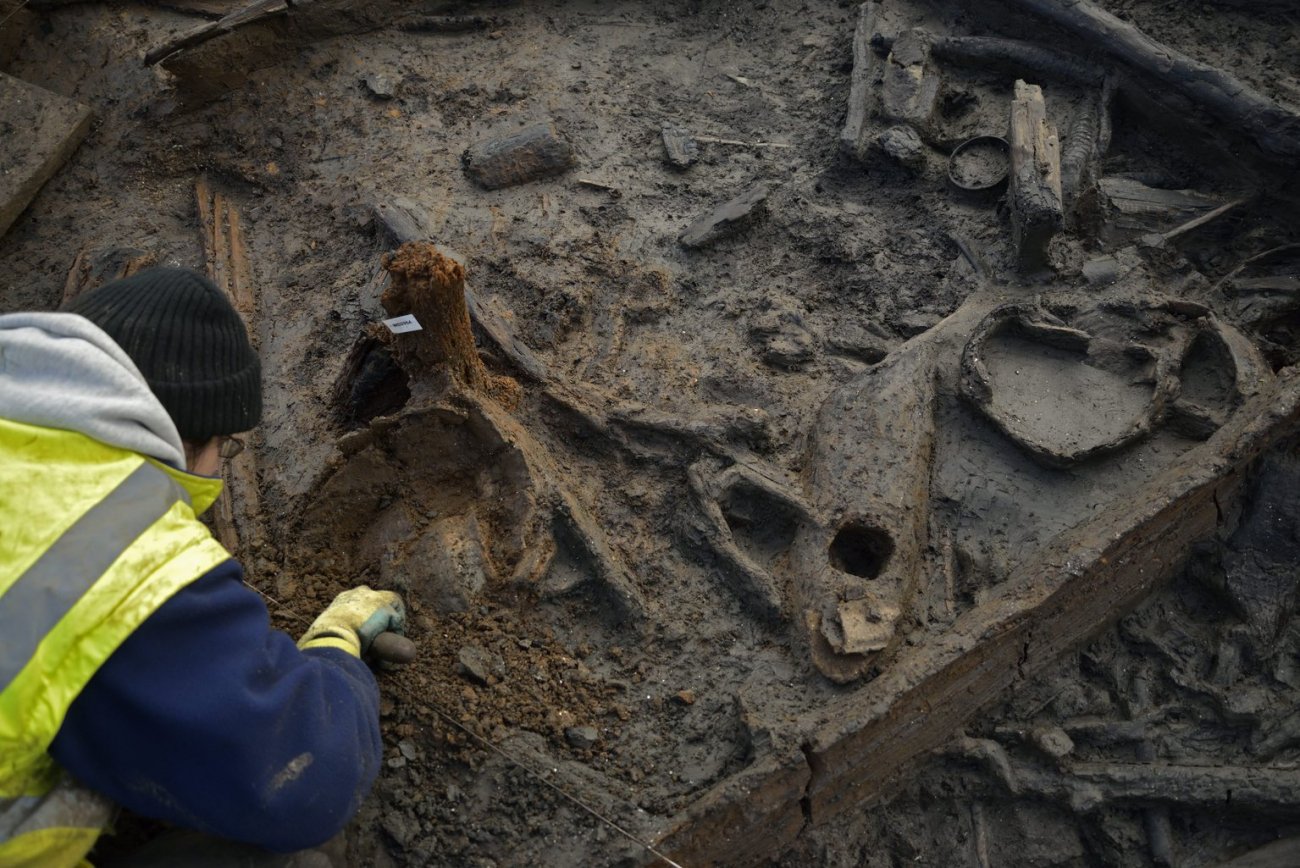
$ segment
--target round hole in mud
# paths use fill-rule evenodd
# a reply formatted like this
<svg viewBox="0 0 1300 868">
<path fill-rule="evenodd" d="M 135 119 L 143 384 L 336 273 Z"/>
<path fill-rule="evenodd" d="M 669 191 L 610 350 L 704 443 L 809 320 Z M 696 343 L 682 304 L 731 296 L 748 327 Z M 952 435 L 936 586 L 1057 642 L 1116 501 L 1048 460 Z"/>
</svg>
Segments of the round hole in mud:
<svg viewBox="0 0 1300 868">
<path fill-rule="evenodd" d="M 862 578 L 871 579 L 879 575 L 886 565 L 894 550 L 892 538 L 882 530 L 864 524 L 851 522 L 840 528 L 830 545 L 828 553 L 831 566 L 839 571 Z"/>
</svg>

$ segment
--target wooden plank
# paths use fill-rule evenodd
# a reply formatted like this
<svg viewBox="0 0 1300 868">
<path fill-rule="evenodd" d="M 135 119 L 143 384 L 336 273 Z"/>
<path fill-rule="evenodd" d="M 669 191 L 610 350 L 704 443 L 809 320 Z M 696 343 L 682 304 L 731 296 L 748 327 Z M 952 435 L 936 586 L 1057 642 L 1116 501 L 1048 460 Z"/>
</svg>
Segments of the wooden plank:
<svg viewBox="0 0 1300 868">
<path fill-rule="evenodd" d="M 213 196 L 213 233 L 214 251 L 213 260 L 214 266 L 210 276 L 214 283 L 234 301 L 229 281 L 229 238 L 226 217 L 226 200 L 218 193 Z"/>
<path fill-rule="evenodd" d="M 195 191 L 205 265 L 209 277 L 225 293 L 244 320 L 255 350 L 260 342 L 255 321 L 257 302 L 253 277 L 244 242 L 243 225 L 236 205 L 220 193 L 213 190 L 204 178 L 196 180 Z M 260 521 L 260 502 L 256 450 L 251 442 L 239 456 L 223 464 L 222 475 L 226 489 L 213 508 L 214 534 L 223 547 L 240 559 L 249 575 L 253 569 L 251 555 L 260 549 L 264 536 Z"/>
<path fill-rule="evenodd" d="M 229 242 L 228 246 L 230 266 L 229 272 L 231 295 L 235 307 L 245 319 L 246 323 L 251 323 L 255 305 L 249 263 L 239 213 L 234 207 L 228 207 L 229 233 Z"/>
<path fill-rule="evenodd" d="M 1010 123 L 1010 152 L 1011 168 L 1010 189 L 1013 235 L 1021 269 L 1026 271 L 1040 268 L 1047 264 L 1047 247 L 1064 222 L 1059 141 L 1055 127 L 1048 122 L 1041 87 L 1016 80 Z"/>
<path fill-rule="evenodd" d="M 1101 230 L 1101 237 L 1107 244 L 1121 244 L 1142 235 L 1178 229 L 1180 224 L 1187 224 L 1187 229 L 1194 229 L 1226 211 L 1221 197 L 1188 189 L 1170 190 L 1149 187 L 1135 180 L 1119 177 L 1110 177 L 1099 180 L 1098 186 L 1107 218 Z"/>
<path fill-rule="evenodd" d="M 0 236 L 8 230 L 32 201 L 42 187 L 69 158 L 89 131 L 93 116 L 89 108 L 52 92 L 0 72 Z"/>
<path fill-rule="evenodd" d="M 877 73 L 878 59 L 869 42 L 875 31 L 876 20 L 881 5 L 873 0 L 860 5 L 853 41 L 853 69 L 851 75 L 847 118 L 840 135 L 840 149 L 843 154 L 861 159 L 866 147 L 864 137 L 872 96 L 873 82 Z"/>
<path fill-rule="evenodd" d="M 142 269 L 157 264 L 157 258 L 153 253 L 139 249 L 122 247 L 96 248 L 83 247 L 76 257 L 67 277 L 60 307 L 64 306 L 80 295 L 111 281 L 131 276 Z"/>
<path fill-rule="evenodd" d="M 205 268 L 209 276 L 214 275 L 216 266 L 215 233 L 215 225 L 213 217 L 213 198 L 211 190 L 205 179 L 199 178 L 196 183 L 195 194 L 200 226 L 200 241 L 205 263 Z"/>
</svg>

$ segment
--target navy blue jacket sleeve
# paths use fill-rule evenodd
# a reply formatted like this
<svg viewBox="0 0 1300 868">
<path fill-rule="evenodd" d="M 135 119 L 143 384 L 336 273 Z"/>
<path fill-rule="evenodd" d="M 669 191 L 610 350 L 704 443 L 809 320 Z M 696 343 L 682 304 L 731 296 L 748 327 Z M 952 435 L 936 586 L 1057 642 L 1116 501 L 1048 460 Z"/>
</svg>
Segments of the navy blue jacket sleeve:
<svg viewBox="0 0 1300 868">
<path fill-rule="evenodd" d="M 71 706 L 49 753 L 80 781 L 136 813 L 285 853 L 315 846 L 336 835 L 356 812 L 376 778 L 382 756 L 378 687 L 366 664 L 335 648 L 300 652 L 288 635 L 270 628 L 268 612 L 259 595 L 242 584 L 242 567 L 231 559 L 176 594 L 143 623 L 102 666 Z"/>
</svg>

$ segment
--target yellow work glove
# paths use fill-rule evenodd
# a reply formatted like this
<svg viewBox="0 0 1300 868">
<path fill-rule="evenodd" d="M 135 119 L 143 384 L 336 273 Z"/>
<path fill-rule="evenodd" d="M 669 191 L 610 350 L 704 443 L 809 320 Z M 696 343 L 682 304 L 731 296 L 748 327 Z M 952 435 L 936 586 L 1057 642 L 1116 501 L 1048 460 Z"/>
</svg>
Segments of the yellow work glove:
<svg viewBox="0 0 1300 868">
<path fill-rule="evenodd" d="M 339 648 L 361 659 L 367 652 L 376 636 L 384 632 L 404 633 L 405 609 L 400 595 L 389 591 L 377 591 L 363 585 L 339 594 L 326 610 L 315 620 L 297 643 L 299 649 L 327 647 Z"/>
</svg>

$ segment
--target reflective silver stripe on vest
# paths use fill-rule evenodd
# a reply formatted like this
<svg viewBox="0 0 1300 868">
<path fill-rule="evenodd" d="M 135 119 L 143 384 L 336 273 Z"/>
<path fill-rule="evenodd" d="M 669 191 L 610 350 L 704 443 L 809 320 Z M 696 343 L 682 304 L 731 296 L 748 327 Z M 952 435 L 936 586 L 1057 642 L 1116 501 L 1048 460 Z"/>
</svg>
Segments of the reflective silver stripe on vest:
<svg viewBox="0 0 1300 868">
<path fill-rule="evenodd" d="M 0 844 L 22 835 L 52 828 L 102 829 L 112 817 L 116 807 L 109 799 L 83 786 L 65 773 L 48 793 L 41 796 L 22 797 L 8 800 L 0 799 Z"/>
<path fill-rule="evenodd" d="M 187 493 L 165 473 L 146 461 L 64 532 L 0 598 L 0 692 L 6 688 L 34 656 L 41 641 L 124 552 L 178 500 L 190 501 Z"/>
</svg>

